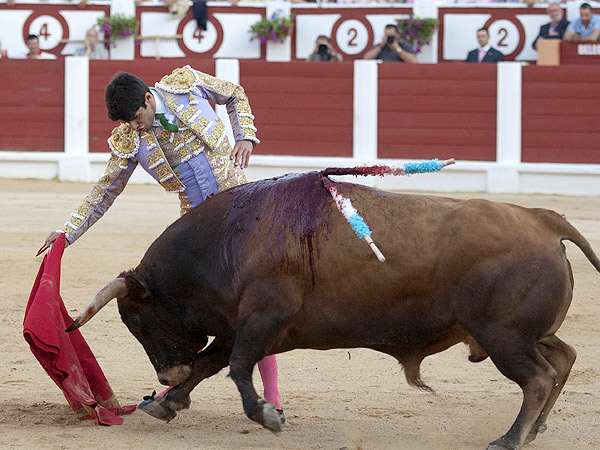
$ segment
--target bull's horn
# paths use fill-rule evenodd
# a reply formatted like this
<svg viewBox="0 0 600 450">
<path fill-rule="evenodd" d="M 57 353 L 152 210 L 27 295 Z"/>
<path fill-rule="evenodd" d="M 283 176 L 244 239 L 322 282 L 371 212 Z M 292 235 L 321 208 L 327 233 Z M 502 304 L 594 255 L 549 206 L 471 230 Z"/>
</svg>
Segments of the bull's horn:
<svg viewBox="0 0 600 450">
<path fill-rule="evenodd" d="M 68 332 L 74 331 L 86 323 L 103 307 L 111 300 L 114 298 L 125 295 L 128 291 L 123 278 L 116 278 L 105 285 L 92 299 L 83 311 L 79 315 L 76 319 L 65 331 Z"/>
</svg>

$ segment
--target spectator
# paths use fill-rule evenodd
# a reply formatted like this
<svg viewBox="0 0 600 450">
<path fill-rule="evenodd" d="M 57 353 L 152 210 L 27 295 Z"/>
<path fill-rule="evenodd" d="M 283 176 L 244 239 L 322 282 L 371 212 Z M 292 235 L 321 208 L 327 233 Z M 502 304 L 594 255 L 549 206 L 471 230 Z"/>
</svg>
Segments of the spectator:
<svg viewBox="0 0 600 450">
<path fill-rule="evenodd" d="M 526 6 L 532 7 L 537 4 L 539 5 L 543 4 L 562 3 L 566 3 L 566 0 L 524 0 L 524 2 L 528 5 Z"/>
<path fill-rule="evenodd" d="M 333 61 L 338 62 L 342 61 L 342 58 L 333 48 L 328 37 L 324 35 L 317 36 L 315 48 L 312 53 L 308 56 L 307 61 Z"/>
<path fill-rule="evenodd" d="M 411 44 L 400 39 L 400 34 L 396 25 L 390 24 L 385 27 L 384 35 L 382 41 L 382 42 L 366 52 L 363 59 L 378 59 L 385 62 L 397 62 L 418 63 L 416 52 Z"/>
<path fill-rule="evenodd" d="M 533 48 L 537 51 L 537 44 L 540 39 L 562 39 L 563 36 L 569 24 L 569 22 L 563 18 L 563 11 L 558 3 L 550 3 L 546 10 L 552 22 L 541 26 L 539 34 L 533 43 Z"/>
<path fill-rule="evenodd" d="M 26 44 L 29 50 L 29 53 L 16 52 L 9 50 L 2 49 L 0 45 L 0 56 L 4 58 L 15 59 L 56 59 L 56 56 L 50 53 L 45 52 L 40 49 L 38 36 L 32 34 L 27 36 L 26 40 Z"/>
<path fill-rule="evenodd" d="M 104 60 L 109 59 L 109 55 L 108 51 L 104 45 L 99 42 L 98 33 L 94 28 L 91 28 L 87 31 L 83 46 L 76 49 L 74 54 L 77 56 L 83 56 L 88 57 L 91 59 L 102 59 Z"/>
<path fill-rule="evenodd" d="M 593 14 L 591 5 L 587 3 L 582 3 L 580 7 L 580 18 L 578 18 L 569 24 L 563 36 L 563 40 L 569 42 L 592 41 L 598 41 L 600 36 L 600 16 Z"/>
<path fill-rule="evenodd" d="M 190 5 L 189 0 L 163 0 L 168 9 L 169 15 L 172 19 L 178 20 L 183 18 L 187 13 L 189 9 Z"/>
<path fill-rule="evenodd" d="M 80 0 L 79 4 L 78 2 L 78 7 L 81 9 L 83 9 L 87 7 L 87 1 L 89 0 Z"/>
<path fill-rule="evenodd" d="M 466 62 L 481 63 L 494 63 L 504 61 L 504 55 L 489 44 L 489 32 L 487 28 L 480 28 L 477 32 L 477 39 L 480 47 L 469 52 L 467 56 Z"/>
</svg>

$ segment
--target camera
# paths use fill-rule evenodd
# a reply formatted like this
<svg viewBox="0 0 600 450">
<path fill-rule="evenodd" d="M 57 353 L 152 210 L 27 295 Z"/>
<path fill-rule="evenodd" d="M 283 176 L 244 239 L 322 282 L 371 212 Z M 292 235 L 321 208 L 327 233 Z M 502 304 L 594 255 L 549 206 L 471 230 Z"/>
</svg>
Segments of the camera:
<svg viewBox="0 0 600 450">
<path fill-rule="evenodd" d="M 393 35 L 388 35 L 387 38 L 386 42 L 388 45 L 393 44 L 395 40 L 395 36 Z"/>
<path fill-rule="evenodd" d="M 318 47 L 318 54 L 322 56 L 322 57 L 326 57 L 328 54 L 328 49 L 327 45 L 323 44 L 320 44 Z"/>
</svg>

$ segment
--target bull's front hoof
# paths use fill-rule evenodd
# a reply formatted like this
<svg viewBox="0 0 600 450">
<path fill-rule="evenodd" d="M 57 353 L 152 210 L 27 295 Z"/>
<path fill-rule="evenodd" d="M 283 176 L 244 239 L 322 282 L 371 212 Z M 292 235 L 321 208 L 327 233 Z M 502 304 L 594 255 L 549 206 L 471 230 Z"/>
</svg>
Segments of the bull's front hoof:
<svg viewBox="0 0 600 450">
<path fill-rule="evenodd" d="M 521 450 L 521 446 L 520 445 L 509 447 L 493 442 L 491 443 L 490 443 L 486 450 Z"/>
<path fill-rule="evenodd" d="M 539 424 L 539 426 L 536 422 L 528 434 L 525 440 L 524 444 L 527 444 L 536 439 L 537 435 L 545 432 L 548 426 L 544 423 Z"/>
<path fill-rule="evenodd" d="M 281 421 L 279 412 L 269 403 L 261 399 L 262 405 L 262 425 L 276 434 L 281 432 Z"/>
<path fill-rule="evenodd" d="M 165 421 L 168 422 L 174 418 L 175 418 L 177 414 L 174 410 L 167 406 L 165 399 L 161 397 L 161 398 L 148 399 L 143 401 L 138 405 L 138 409 L 142 410 L 152 416 Z"/>
</svg>

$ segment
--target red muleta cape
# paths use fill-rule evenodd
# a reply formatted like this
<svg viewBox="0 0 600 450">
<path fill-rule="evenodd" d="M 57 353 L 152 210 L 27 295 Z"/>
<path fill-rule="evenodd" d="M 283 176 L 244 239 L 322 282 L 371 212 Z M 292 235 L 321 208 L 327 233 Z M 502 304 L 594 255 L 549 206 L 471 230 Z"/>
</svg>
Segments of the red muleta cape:
<svg viewBox="0 0 600 450">
<path fill-rule="evenodd" d="M 137 406 L 120 406 L 107 380 L 88 345 L 78 330 L 68 333 L 63 330 L 74 321 L 68 314 L 60 295 L 60 270 L 61 260 L 65 247 L 65 238 L 62 234 L 54 243 L 51 249 L 44 258 L 32 289 L 25 313 L 23 334 L 33 353 L 48 374 L 62 391 L 68 403 L 75 412 L 83 415 L 87 412 L 84 418 L 93 418 L 99 425 L 111 425 L 120 424 L 124 421 L 119 415 L 128 414 L 134 411 Z"/>
</svg>

